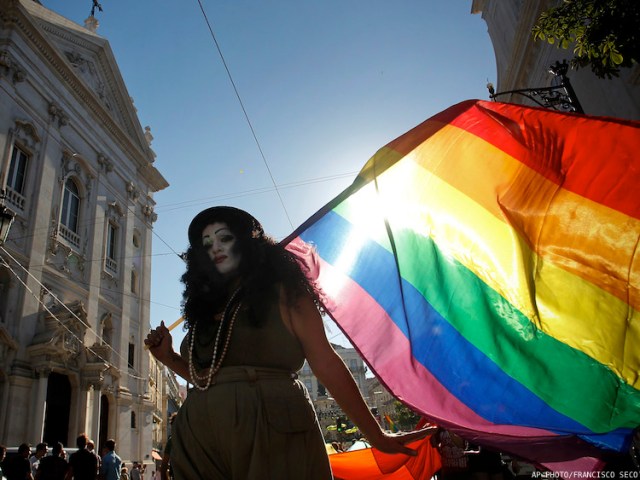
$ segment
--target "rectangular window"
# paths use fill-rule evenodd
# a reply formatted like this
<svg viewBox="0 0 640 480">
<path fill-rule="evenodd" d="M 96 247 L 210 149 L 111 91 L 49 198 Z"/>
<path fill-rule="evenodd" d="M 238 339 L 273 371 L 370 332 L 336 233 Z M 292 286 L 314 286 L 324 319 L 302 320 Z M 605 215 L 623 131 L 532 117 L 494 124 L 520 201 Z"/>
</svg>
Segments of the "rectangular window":
<svg viewBox="0 0 640 480">
<path fill-rule="evenodd" d="M 116 260 L 117 246 L 117 227 L 111 223 L 108 224 L 107 241 L 107 258 L 112 260 Z"/>
<path fill-rule="evenodd" d="M 129 343 L 128 354 L 128 367 L 130 368 L 134 368 L 135 345 L 133 343 Z"/>
<path fill-rule="evenodd" d="M 64 190 L 61 220 L 62 225 L 72 232 L 77 234 L 79 225 L 78 226 L 80 203 L 80 197 L 77 185 L 75 183 L 72 179 L 67 179 Z"/>
<path fill-rule="evenodd" d="M 28 160 L 29 156 L 25 152 L 15 145 L 14 144 L 7 182 L 7 186 L 19 194 L 23 195 L 24 193 L 25 178 Z"/>
<path fill-rule="evenodd" d="M 109 221 L 107 228 L 106 249 L 106 267 L 113 272 L 117 272 L 117 254 L 118 232 L 118 227 Z"/>
</svg>

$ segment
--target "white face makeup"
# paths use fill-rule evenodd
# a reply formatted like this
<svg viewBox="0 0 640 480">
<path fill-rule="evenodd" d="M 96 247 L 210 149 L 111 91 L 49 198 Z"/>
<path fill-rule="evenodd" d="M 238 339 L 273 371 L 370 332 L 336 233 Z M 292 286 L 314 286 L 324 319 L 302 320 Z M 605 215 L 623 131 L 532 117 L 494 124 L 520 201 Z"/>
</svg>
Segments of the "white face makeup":
<svg viewBox="0 0 640 480">
<path fill-rule="evenodd" d="M 202 232 L 202 243 L 209 256 L 215 264 L 216 268 L 221 275 L 226 276 L 232 275 L 238 271 L 241 259 L 241 254 L 233 250 L 236 243 L 236 237 L 228 227 L 226 223 L 216 222 L 205 227 Z"/>
</svg>

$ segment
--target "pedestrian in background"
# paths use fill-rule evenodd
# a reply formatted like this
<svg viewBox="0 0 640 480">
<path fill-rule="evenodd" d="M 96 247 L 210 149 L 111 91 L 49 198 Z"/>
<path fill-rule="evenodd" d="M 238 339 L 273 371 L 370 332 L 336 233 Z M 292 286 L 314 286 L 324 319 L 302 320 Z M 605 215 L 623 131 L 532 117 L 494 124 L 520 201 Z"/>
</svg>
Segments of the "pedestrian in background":
<svg viewBox="0 0 640 480">
<path fill-rule="evenodd" d="M 37 471 L 35 475 L 35 480 L 65 480 L 68 469 L 68 462 L 61 456 L 64 450 L 63 443 L 58 442 L 53 445 L 51 455 L 41 458 Z"/>
<path fill-rule="evenodd" d="M 142 476 L 141 472 L 140 465 L 139 463 L 134 461 L 133 464 L 131 471 L 129 476 L 130 480 L 141 480 Z"/>
<path fill-rule="evenodd" d="M 36 447 L 35 453 L 31 456 L 29 460 L 30 462 L 32 475 L 35 477 L 39 464 L 40 460 L 47 454 L 48 449 L 48 445 L 45 443 L 38 443 Z"/>
<path fill-rule="evenodd" d="M 8 480 L 33 480 L 33 476 L 31 470 L 31 465 L 29 459 L 31 452 L 30 444 L 22 443 L 18 448 L 18 455 L 11 457 L 5 462 L 4 469 L 4 474 Z"/>
<path fill-rule="evenodd" d="M 157 480 L 173 480 L 173 475 L 170 462 L 171 454 L 171 449 L 172 437 L 171 433 L 170 433 L 166 442 L 162 457 L 159 473 L 157 471 Z M 172 431 L 175 418 L 176 418 L 177 413 L 173 412 L 169 419 L 169 424 L 171 427 L 171 431 Z"/>
<path fill-rule="evenodd" d="M 87 447 L 86 445 L 87 450 L 95 456 L 97 461 L 97 470 L 99 473 L 101 462 L 101 458 L 99 454 L 95 451 L 95 444 L 93 440 L 89 439 L 87 442 Z"/>
<path fill-rule="evenodd" d="M 0 445 L 0 480 L 6 480 L 6 478 L 4 475 L 2 468 L 3 463 L 6 456 L 6 446 L 2 445 Z"/>
<path fill-rule="evenodd" d="M 86 434 L 82 433 L 76 438 L 76 443 L 78 450 L 70 455 L 68 462 L 69 462 L 69 467 L 66 478 L 68 480 L 94 480 L 97 478 L 98 466 L 96 456 L 87 449 L 88 438 Z"/>
<path fill-rule="evenodd" d="M 105 446 L 107 453 L 102 458 L 102 463 L 100 472 L 102 476 L 102 480 L 120 480 L 121 476 L 122 460 L 115 452 L 116 442 L 112 439 L 106 440 Z"/>
</svg>

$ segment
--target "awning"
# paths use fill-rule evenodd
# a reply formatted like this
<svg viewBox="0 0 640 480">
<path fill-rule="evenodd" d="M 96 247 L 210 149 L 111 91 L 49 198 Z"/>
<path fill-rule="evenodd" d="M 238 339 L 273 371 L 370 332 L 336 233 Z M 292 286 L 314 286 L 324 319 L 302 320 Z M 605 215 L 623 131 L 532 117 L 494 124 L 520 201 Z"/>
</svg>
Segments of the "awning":
<svg viewBox="0 0 640 480">
<path fill-rule="evenodd" d="M 155 460 L 162 461 L 162 458 L 158 452 L 154 450 L 152 450 L 151 453 L 152 458 Z"/>
</svg>

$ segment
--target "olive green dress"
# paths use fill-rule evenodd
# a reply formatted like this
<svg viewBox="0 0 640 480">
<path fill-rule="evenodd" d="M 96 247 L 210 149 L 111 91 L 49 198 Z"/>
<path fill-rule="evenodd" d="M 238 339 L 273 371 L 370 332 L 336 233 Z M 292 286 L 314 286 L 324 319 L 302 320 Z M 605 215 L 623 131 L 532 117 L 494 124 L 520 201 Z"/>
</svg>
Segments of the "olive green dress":
<svg viewBox="0 0 640 480">
<path fill-rule="evenodd" d="M 302 367 L 304 354 L 298 341 L 285 326 L 281 317 L 276 293 L 258 310 L 265 315 L 263 325 L 257 328 L 249 324 L 246 308 L 241 308 L 236 318 L 229 346 L 222 368 L 207 391 L 191 389 L 173 424 L 171 463 L 176 480 L 236 479 L 241 480 L 263 479 L 282 480 L 323 480 L 332 478 L 323 438 L 308 392 L 294 373 Z M 213 320 L 209 322 L 198 322 L 194 346 L 194 361 L 200 369 L 209 367 L 218 324 Z M 188 361 L 189 335 L 185 335 L 180 354 Z"/>
</svg>

